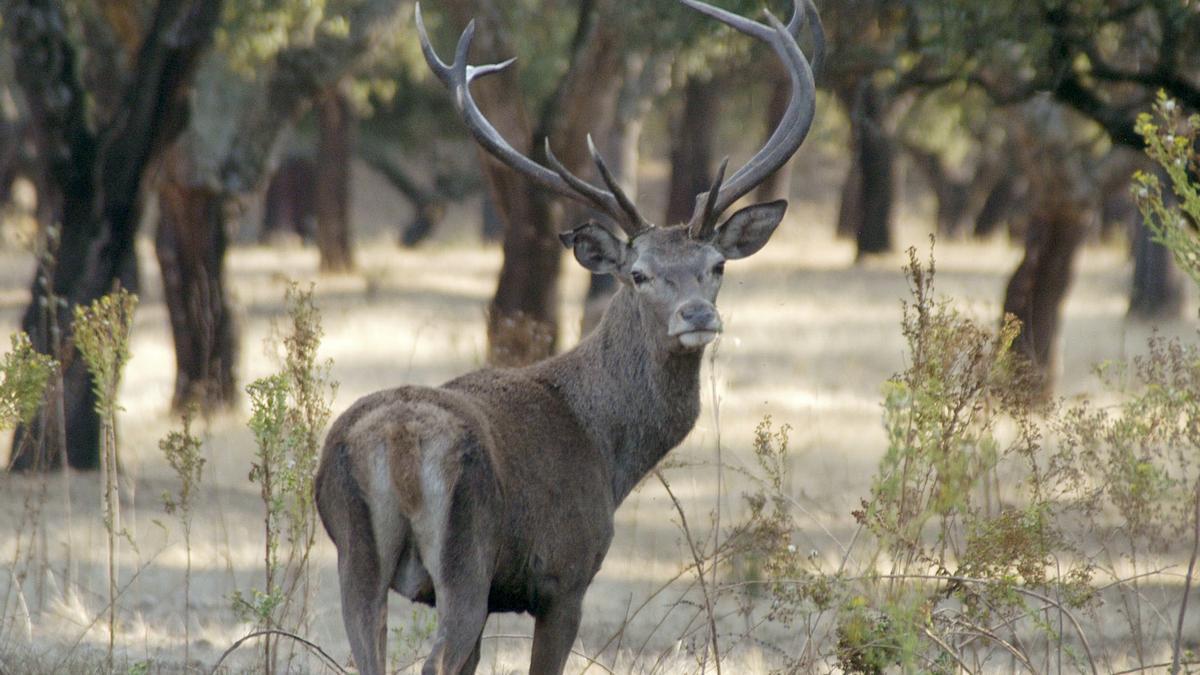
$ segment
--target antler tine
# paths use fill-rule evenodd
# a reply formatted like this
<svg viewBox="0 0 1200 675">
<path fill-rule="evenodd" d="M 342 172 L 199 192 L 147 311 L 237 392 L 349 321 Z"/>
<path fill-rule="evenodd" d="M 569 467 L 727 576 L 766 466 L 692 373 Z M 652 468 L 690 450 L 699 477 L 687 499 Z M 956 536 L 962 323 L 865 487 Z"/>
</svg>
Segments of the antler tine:
<svg viewBox="0 0 1200 675">
<path fill-rule="evenodd" d="M 792 93 L 788 106 L 779 124 L 765 145 L 742 167 L 735 172 L 720 190 L 713 208 L 713 218 L 717 217 L 739 198 L 750 191 L 786 162 L 802 144 L 811 126 L 815 111 L 815 85 L 812 68 L 800 49 L 792 32 L 770 13 L 766 13 L 768 26 L 712 6 L 698 0 L 680 0 L 680 2 L 735 29 L 770 45 L 785 65 L 790 77 Z M 804 12 L 813 33 L 814 44 L 819 52 L 824 50 L 823 30 L 815 9 L 806 6 Z M 798 32 L 800 25 L 796 10 L 791 23 Z M 811 0 L 793 0 L 809 4 Z"/>
<path fill-rule="evenodd" d="M 707 192 L 697 197 L 697 212 L 689 226 L 689 234 L 694 240 L 706 241 L 711 237 L 716 227 L 716 222 L 721 213 L 713 211 L 720 192 L 728 164 L 729 158 L 725 157 L 720 165 L 710 188 Z M 703 210 L 699 210 L 699 203 L 703 199 Z"/>
<path fill-rule="evenodd" d="M 553 171 L 530 159 L 512 147 L 480 111 L 470 92 L 470 84 L 477 78 L 498 72 L 511 65 L 516 59 L 510 59 L 501 63 L 478 66 L 468 65 L 467 60 L 475 29 L 475 22 L 471 21 L 463 32 L 456 47 L 454 63 L 448 64 L 441 60 L 432 46 L 421 13 L 420 4 L 416 2 L 415 17 L 422 52 L 429 67 L 438 78 L 452 93 L 455 107 L 471 135 L 488 152 L 507 166 L 541 187 L 600 211 L 619 224 L 627 232 L 638 232 L 644 224 L 640 216 L 631 220 L 622 198 L 586 183 L 572 174 L 554 158 L 547 144 L 547 156 L 552 165 Z"/>
<path fill-rule="evenodd" d="M 606 199 L 608 195 L 598 188 L 580 178 L 571 172 L 564 166 L 553 152 L 548 136 L 544 140 L 544 151 L 551 169 L 573 189 L 588 200 L 588 205 L 603 210 L 607 210 Z"/>
<path fill-rule="evenodd" d="M 803 2 L 793 2 L 793 13 L 787 25 L 788 33 L 798 41 L 805 23 L 811 27 L 811 35 L 813 43 L 813 55 L 810 60 L 811 68 L 814 74 L 820 73 L 824 61 L 825 41 L 823 26 L 818 12 L 812 0 L 803 0 Z"/>
<path fill-rule="evenodd" d="M 432 48 L 423 19 L 419 1 L 415 5 L 415 22 L 423 55 L 432 72 L 445 84 L 449 85 L 449 76 L 450 66 L 444 63 Z"/>
<path fill-rule="evenodd" d="M 590 155 L 601 177 L 608 189 L 628 218 L 628 223 L 621 223 L 631 238 L 652 227 L 641 215 L 633 201 L 629 198 L 611 172 L 593 141 L 591 134 L 587 134 L 587 143 Z"/>
</svg>

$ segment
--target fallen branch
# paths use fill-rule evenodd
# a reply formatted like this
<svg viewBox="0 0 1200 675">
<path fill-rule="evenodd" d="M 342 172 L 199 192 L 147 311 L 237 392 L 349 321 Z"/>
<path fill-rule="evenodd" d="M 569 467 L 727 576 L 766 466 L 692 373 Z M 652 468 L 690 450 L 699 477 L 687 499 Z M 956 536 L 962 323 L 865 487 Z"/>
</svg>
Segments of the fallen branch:
<svg viewBox="0 0 1200 675">
<path fill-rule="evenodd" d="M 246 642 L 254 638 L 271 635 L 276 635 L 289 638 L 303 645 L 323 659 L 330 668 L 343 675 L 349 675 L 348 671 L 343 668 L 326 652 L 318 645 L 298 635 L 287 631 L 276 629 L 266 629 L 253 632 L 242 637 L 225 650 L 210 670 L 208 675 L 215 675 L 224 660 Z"/>
</svg>

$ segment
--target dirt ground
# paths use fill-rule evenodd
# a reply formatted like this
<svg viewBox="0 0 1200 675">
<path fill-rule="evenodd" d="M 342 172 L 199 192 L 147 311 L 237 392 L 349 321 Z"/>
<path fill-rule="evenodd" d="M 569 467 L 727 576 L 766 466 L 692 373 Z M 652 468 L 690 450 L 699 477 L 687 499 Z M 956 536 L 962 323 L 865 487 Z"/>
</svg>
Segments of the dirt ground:
<svg viewBox="0 0 1200 675">
<path fill-rule="evenodd" d="M 730 264 L 720 302 L 727 329 L 704 371 L 704 412 L 694 432 L 670 458 L 699 465 L 672 468 L 668 474 L 693 523 L 705 528 L 718 501 L 727 520 L 738 517 L 746 484 L 727 471 L 723 493 L 717 493 L 715 462 L 718 444 L 725 463 L 748 464 L 753 427 L 766 415 L 792 426 L 794 494 L 813 524 L 796 546 L 833 559 L 852 533 L 851 509 L 857 506 L 885 444 L 880 419 L 880 384 L 904 364 L 899 304 L 906 295 L 901 252 L 854 265 L 852 244 L 832 239 L 833 206 L 800 200 L 769 247 L 749 260 Z M 359 274 L 319 278 L 315 251 L 239 246 L 229 256 L 230 283 L 242 329 L 241 382 L 270 373 L 277 363 L 264 347 L 289 279 L 314 282 L 326 332 L 320 357 L 332 359 L 338 388 L 335 415 L 365 393 L 402 383 L 435 384 L 481 365 L 484 352 L 483 314 L 500 261 L 498 249 L 476 244 L 467 226 L 449 230 L 416 252 L 396 249 L 391 228 L 404 212 L 400 204 L 381 197 L 377 203 L 356 204 L 355 219 L 372 222 L 361 242 Z M 175 423 L 166 409 L 173 386 L 173 361 L 167 319 L 152 248 L 142 241 L 143 292 L 133 337 L 133 354 L 121 392 L 120 444 L 130 483 L 124 512 L 138 547 L 122 547 L 120 579 L 130 584 L 119 602 L 119 662 L 128 667 L 149 659 L 153 670 L 182 671 L 182 586 L 184 550 L 177 524 L 163 513 L 159 493 L 176 485 L 156 443 Z M 10 590 L 11 575 L 0 575 L 8 625 L 0 626 L 0 672 L 95 670 L 105 644 L 106 558 L 97 475 L 74 474 L 49 479 L 44 516 L 48 568 L 42 577 Z M 225 648 L 249 630 L 230 611 L 230 593 L 261 585 L 262 509 L 255 486 L 247 480 L 253 449 L 244 400 L 238 411 L 208 421 L 203 428 L 206 468 L 193 541 L 191 670 L 206 672 Z M 628 613 L 690 560 L 672 507 L 658 483 L 650 479 L 631 495 L 617 514 L 616 540 L 589 594 L 577 650 L 593 655 L 625 621 Z M 1093 245 L 1084 250 L 1065 312 L 1061 392 L 1070 396 L 1096 389 L 1092 364 L 1140 352 L 1150 329 L 1125 321 L 1130 269 L 1123 247 Z M 998 317 L 1003 287 L 1021 252 L 1002 240 L 982 243 L 937 243 L 937 287 L 968 312 L 990 321 Z M 683 584 L 654 599 L 628 623 L 619 671 L 695 672 L 684 636 L 694 614 L 675 605 Z M 318 600 L 309 637 L 344 664 L 350 653 L 341 623 L 333 547 L 322 532 L 314 556 Z M 494 615 L 487 624 L 481 673 L 525 672 L 532 620 Z M 36 478 L 0 474 L 0 559 L 8 570 L 24 505 L 41 485 Z M 15 330 L 27 296 L 30 260 L 20 251 L 0 252 L 0 334 Z M 562 294 L 564 343 L 576 342 L 585 274 L 569 263 Z M 929 248 L 920 209 L 903 212 L 896 248 Z M 389 624 L 411 636 L 430 616 L 393 595 Z M 726 672 L 763 671 L 770 654 L 747 649 L 727 665 Z M 253 667 L 253 648 L 244 648 L 225 663 L 236 669 Z M 1195 334 L 1195 319 L 1162 327 L 1166 334 Z M 316 660 L 297 661 L 297 670 L 321 670 Z M 475 212 L 465 208 L 450 219 L 470 223 Z M 571 670 L 580 671 L 587 662 L 573 658 Z M 1198 314 L 1193 296 L 1185 315 Z M 419 643 L 404 658 L 420 656 Z"/>
</svg>

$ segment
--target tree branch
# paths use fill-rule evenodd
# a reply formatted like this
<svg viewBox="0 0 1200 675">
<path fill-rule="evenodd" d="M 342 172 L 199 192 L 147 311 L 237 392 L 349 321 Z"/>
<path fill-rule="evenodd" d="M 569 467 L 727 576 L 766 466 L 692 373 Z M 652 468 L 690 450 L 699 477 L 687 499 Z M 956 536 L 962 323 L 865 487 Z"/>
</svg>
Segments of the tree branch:
<svg viewBox="0 0 1200 675">
<path fill-rule="evenodd" d="M 248 191 L 261 180 L 280 130 L 300 115 L 317 96 L 341 80 L 358 65 L 363 57 L 382 35 L 392 30 L 401 8 L 409 5 L 395 0 L 364 0 L 348 15 L 349 31 L 344 35 L 320 31 L 311 45 L 288 47 L 278 53 L 266 86 L 242 113 L 228 154 L 219 167 L 219 181 L 225 189 L 234 193 Z"/>
</svg>

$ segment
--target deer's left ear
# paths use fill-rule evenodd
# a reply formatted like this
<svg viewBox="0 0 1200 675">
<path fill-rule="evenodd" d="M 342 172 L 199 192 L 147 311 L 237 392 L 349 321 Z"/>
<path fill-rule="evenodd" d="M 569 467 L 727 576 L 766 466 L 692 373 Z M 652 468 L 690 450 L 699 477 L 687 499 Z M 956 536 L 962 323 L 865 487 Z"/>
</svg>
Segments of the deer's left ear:
<svg viewBox="0 0 1200 675">
<path fill-rule="evenodd" d="M 575 257 L 586 269 L 598 274 L 614 273 L 620 270 L 625 261 L 627 248 L 626 244 L 604 228 L 591 220 L 576 228 L 559 235 L 560 241 L 568 248 L 572 249 Z"/>
<path fill-rule="evenodd" d="M 787 200 L 779 200 L 748 206 L 736 212 L 723 224 L 718 228 L 714 244 L 726 259 L 737 259 L 746 257 L 755 253 L 765 245 L 781 221 L 787 209 Z"/>
</svg>

